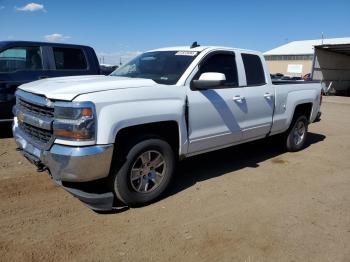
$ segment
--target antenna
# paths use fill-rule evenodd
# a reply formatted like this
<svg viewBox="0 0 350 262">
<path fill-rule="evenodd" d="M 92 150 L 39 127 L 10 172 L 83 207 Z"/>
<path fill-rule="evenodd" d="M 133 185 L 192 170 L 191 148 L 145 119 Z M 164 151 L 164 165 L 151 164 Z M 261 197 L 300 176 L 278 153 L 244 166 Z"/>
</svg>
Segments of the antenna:
<svg viewBox="0 0 350 262">
<path fill-rule="evenodd" d="M 193 42 L 190 48 L 195 48 L 200 46 L 197 42 L 196 40 L 195 42 Z"/>
<path fill-rule="evenodd" d="M 324 42 L 324 33 L 322 31 L 322 46 Z"/>
</svg>

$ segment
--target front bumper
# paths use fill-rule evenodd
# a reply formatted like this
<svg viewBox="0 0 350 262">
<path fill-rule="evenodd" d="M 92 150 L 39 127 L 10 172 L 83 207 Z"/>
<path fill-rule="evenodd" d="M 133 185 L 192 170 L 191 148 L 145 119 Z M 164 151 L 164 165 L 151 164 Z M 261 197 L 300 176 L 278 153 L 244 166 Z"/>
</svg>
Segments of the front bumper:
<svg viewBox="0 0 350 262">
<path fill-rule="evenodd" d="M 93 193 L 87 192 L 81 189 L 65 185 L 63 185 L 59 181 L 55 181 L 56 183 L 68 192 L 85 204 L 90 208 L 97 211 L 109 211 L 113 209 L 114 198 L 114 194 L 111 192 L 97 193 Z"/>
<path fill-rule="evenodd" d="M 85 192 L 79 189 L 64 186 L 61 182 L 87 182 L 96 180 L 107 177 L 109 173 L 112 160 L 113 150 L 113 144 L 81 147 L 74 147 L 55 144 L 48 150 L 43 150 L 36 147 L 27 140 L 18 127 L 17 119 L 14 117 L 13 129 L 13 133 L 18 149 L 29 161 L 37 166 L 39 171 L 48 170 L 55 182 L 60 185 L 69 192 L 94 209 L 99 210 L 108 210 L 112 209 L 113 199 L 113 194 L 110 192 L 99 194 Z"/>
<path fill-rule="evenodd" d="M 314 121 L 313 120 L 314 123 L 322 121 L 321 120 L 322 111 L 321 113 L 320 110 L 317 114 L 317 115 Z"/>
</svg>

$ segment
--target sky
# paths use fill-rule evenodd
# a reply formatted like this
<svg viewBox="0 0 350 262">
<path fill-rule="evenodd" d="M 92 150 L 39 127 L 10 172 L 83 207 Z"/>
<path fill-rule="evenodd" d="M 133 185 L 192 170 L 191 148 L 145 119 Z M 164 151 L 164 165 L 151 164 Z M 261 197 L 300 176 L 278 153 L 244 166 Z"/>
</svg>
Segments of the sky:
<svg viewBox="0 0 350 262">
<path fill-rule="evenodd" d="M 291 41 L 297 40 L 320 39 L 323 32 L 325 38 L 350 37 L 350 0 L 311 0 L 307 1 L 295 0 L 236 1 L 220 0 L 211 1 L 199 0 L 175 0 L 171 1 L 163 0 L 113 0 L 104 1 L 88 0 L 33 0 L 29 1 L 17 0 L 0 0 L 0 40 L 25 40 L 63 42 L 88 45 L 93 47 L 102 61 L 106 63 L 118 64 L 120 59 L 124 62 L 142 51 L 168 46 L 189 45 L 195 40 L 202 45 L 216 45 L 266 51 Z"/>
</svg>

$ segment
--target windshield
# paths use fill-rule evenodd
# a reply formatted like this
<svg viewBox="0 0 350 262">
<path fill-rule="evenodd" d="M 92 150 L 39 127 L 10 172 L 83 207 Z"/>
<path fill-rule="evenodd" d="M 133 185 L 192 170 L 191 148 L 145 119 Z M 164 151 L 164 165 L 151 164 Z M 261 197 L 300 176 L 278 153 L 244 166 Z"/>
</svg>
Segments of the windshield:
<svg viewBox="0 0 350 262">
<path fill-rule="evenodd" d="M 142 78 L 151 79 L 158 83 L 171 85 L 176 83 L 194 59 L 197 56 L 198 52 L 190 51 L 157 51 L 155 52 L 147 52 L 142 54 L 119 68 L 110 75 L 112 76 L 116 76 L 136 78 Z"/>
</svg>

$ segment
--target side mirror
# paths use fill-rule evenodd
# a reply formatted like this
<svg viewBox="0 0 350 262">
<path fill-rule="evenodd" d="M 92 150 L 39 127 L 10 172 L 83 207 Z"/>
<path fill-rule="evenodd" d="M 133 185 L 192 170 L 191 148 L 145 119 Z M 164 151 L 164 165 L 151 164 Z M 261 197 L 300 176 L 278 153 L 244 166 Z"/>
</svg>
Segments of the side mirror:
<svg viewBox="0 0 350 262">
<path fill-rule="evenodd" d="M 201 74 L 198 80 L 193 80 L 191 83 L 191 87 L 193 87 L 195 89 L 203 90 L 208 89 L 219 86 L 223 85 L 226 80 L 226 78 L 224 74 L 215 72 L 209 72 Z"/>
</svg>

